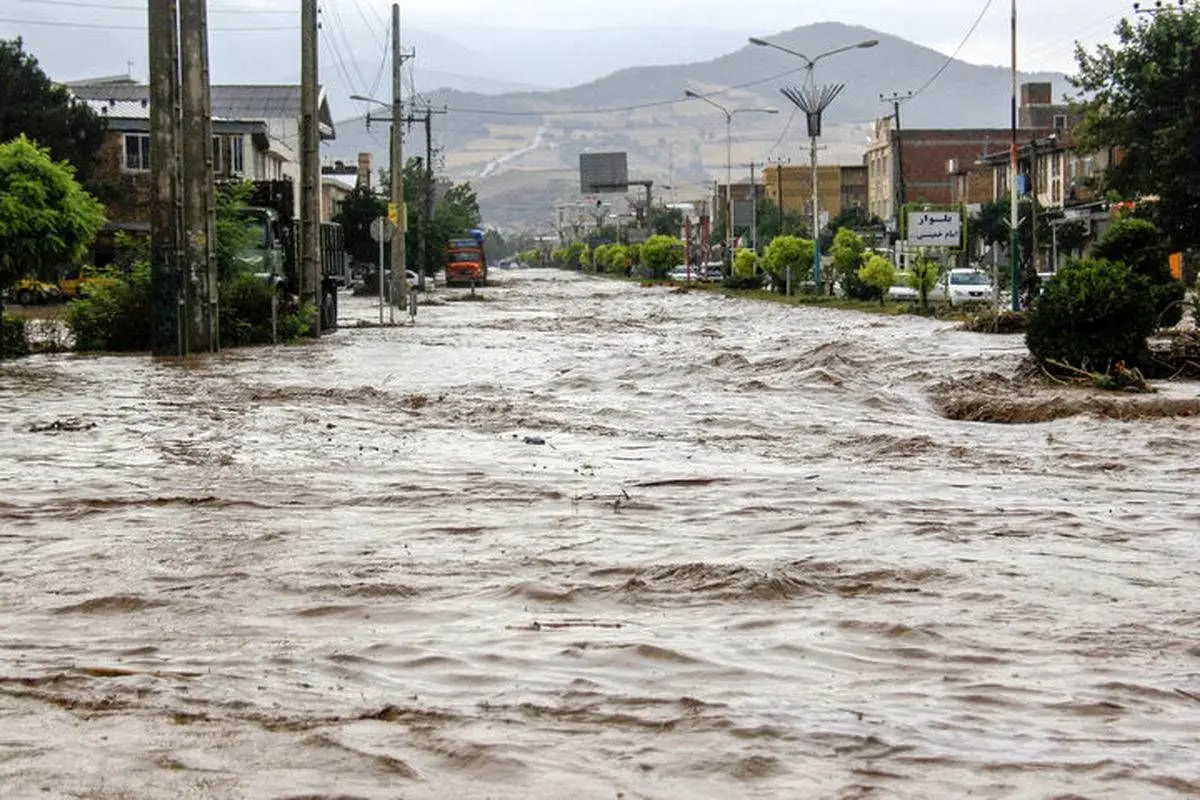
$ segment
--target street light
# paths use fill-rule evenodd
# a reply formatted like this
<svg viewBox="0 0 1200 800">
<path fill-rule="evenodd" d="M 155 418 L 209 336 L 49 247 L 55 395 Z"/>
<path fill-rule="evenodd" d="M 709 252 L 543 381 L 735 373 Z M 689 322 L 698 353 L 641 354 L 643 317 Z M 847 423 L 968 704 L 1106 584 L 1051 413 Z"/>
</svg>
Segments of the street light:
<svg viewBox="0 0 1200 800">
<path fill-rule="evenodd" d="M 740 113 L 754 113 L 777 114 L 779 110 L 773 107 L 751 108 L 737 108 L 731 109 L 718 103 L 705 95 L 686 88 L 684 93 L 687 97 L 700 100 L 705 102 L 721 111 L 725 117 L 727 133 L 726 138 L 726 176 L 725 199 L 725 246 L 730 276 L 733 272 L 732 249 L 732 217 L 733 213 L 732 202 L 731 131 L 733 115 Z"/>
<path fill-rule="evenodd" d="M 830 56 L 856 49 L 868 49 L 879 45 L 879 40 L 871 39 L 823 52 L 812 58 L 802 53 L 758 37 L 750 37 L 749 42 L 754 45 L 772 48 L 801 59 L 805 63 L 806 76 L 804 92 L 791 89 L 781 90 L 790 101 L 807 113 L 808 131 L 811 143 L 812 198 L 812 232 L 814 244 L 814 265 L 813 274 L 814 282 L 819 289 L 821 282 L 821 268 L 819 222 L 819 192 L 817 152 L 817 140 L 821 132 L 821 116 L 845 86 L 840 84 L 817 88 L 814 82 L 814 69 L 818 61 Z"/>
</svg>

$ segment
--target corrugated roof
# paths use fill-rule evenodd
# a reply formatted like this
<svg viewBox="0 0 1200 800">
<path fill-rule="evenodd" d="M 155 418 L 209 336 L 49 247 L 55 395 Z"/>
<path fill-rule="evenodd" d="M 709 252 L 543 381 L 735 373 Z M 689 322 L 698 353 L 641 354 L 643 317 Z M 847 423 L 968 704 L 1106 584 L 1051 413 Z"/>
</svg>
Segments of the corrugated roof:
<svg viewBox="0 0 1200 800">
<path fill-rule="evenodd" d="M 211 104 L 214 118 L 243 120 L 298 119 L 301 115 L 301 86 L 285 85 L 212 85 L 211 90 Z M 102 82 L 71 85 L 70 90 L 79 99 L 109 103 L 110 111 L 119 104 L 148 102 L 150 86 L 143 84 L 107 83 Z M 323 138 L 334 139 L 337 132 L 322 88 L 319 93 L 319 122 L 323 129 Z"/>
</svg>

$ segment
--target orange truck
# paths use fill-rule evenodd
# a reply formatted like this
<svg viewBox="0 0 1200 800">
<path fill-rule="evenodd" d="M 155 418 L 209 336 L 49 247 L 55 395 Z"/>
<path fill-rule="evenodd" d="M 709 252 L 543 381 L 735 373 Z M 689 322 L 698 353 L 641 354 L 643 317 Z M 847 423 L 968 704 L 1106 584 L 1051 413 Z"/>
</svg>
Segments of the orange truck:
<svg viewBox="0 0 1200 800">
<path fill-rule="evenodd" d="M 483 245 L 484 233 L 479 230 L 472 230 L 469 235 L 450 239 L 447 243 L 447 261 L 445 271 L 445 282 L 447 286 L 482 286 L 487 284 L 488 268 Z"/>
</svg>

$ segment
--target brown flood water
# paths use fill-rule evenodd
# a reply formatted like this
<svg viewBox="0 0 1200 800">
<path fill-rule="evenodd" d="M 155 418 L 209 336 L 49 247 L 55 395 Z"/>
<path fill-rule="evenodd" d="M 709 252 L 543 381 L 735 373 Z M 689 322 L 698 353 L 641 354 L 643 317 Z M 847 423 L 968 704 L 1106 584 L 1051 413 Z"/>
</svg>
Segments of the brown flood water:
<svg viewBox="0 0 1200 800">
<path fill-rule="evenodd" d="M 980 372 L 1010 373 L 1024 352 L 1019 338 L 961 334 L 946 323 L 801 309 L 614 283 L 556 272 L 504 274 L 490 301 L 422 308 L 415 329 L 349 330 L 307 347 L 234 351 L 183 365 L 140 357 L 40 357 L 0 366 L 0 795 L 7 797 L 166 798 L 858 798 L 1004 797 L 1173 798 L 1200 795 L 1200 420 L 1116 421 L 1084 416 L 1024 427 L 952 422 L 938 415 L 929 387 Z M 348 318 L 375 319 L 370 300 L 346 300 Z"/>
</svg>

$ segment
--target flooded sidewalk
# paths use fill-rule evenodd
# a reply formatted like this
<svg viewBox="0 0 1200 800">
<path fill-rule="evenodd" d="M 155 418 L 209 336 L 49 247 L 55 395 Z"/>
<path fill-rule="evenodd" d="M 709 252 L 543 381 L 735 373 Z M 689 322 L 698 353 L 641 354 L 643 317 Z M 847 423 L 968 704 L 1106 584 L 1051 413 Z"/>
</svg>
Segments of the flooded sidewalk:
<svg viewBox="0 0 1200 800">
<path fill-rule="evenodd" d="M 779 305 L 600 280 L 558 271 L 511 271 L 483 300 L 421 307 L 414 326 L 354 329 L 379 317 L 370 298 L 343 298 L 344 330 L 313 344 L 232 351 L 187 361 L 57 355 L 0 363 L 0 720 L 0 786 L 8 797 L 714 798 L 747 797 L 1186 797 L 1200 794 L 1200 609 L 1198 419 L 1114 420 L 1085 415 L 1020 426 L 946 420 L 931 388 L 985 374 L 1010 375 L 1026 353 L 1021 338 L 961 333 L 945 322 Z"/>
</svg>

